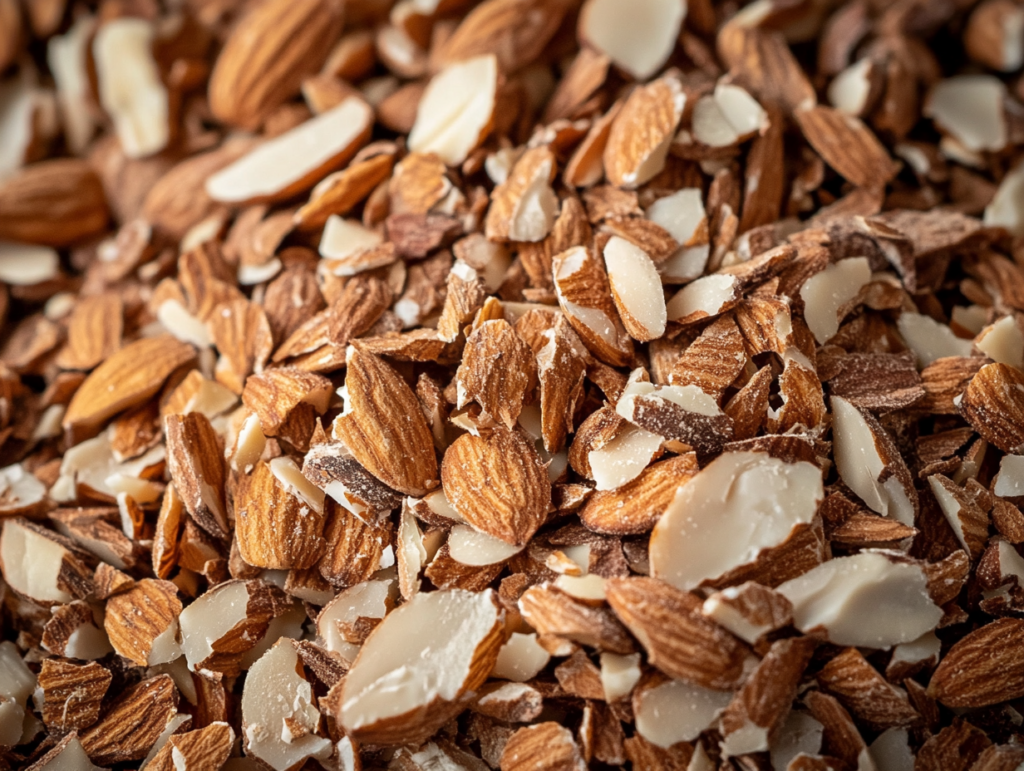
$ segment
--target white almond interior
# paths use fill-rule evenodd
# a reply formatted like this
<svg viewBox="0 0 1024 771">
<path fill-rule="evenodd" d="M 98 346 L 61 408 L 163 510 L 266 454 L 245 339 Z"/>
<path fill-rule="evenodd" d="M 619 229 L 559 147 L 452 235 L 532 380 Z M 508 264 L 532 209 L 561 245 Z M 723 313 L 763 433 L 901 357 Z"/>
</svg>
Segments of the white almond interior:
<svg viewBox="0 0 1024 771">
<path fill-rule="evenodd" d="M 998 496 L 1009 498 L 1024 496 L 1024 455 L 1014 455 L 1008 454 L 1003 456 L 1000 463 L 1000 469 L 994 481 L 993 493 Z"/>
<path fill-rule="evenodd" d="M 674 48 L 686 11 L 686 4 L 677 0 L 637 0 L 625 4 L 618 0 L 589 0 L 580 15 L 579 27 L 580 37 L 610 57 L 613 62 L 638 80 L 646 80 L 663 66 Z"/>
<path fill-rule="evenodd" d="M 93 765 L 77 737 L 72 734 L 59 750 L 58 754 L 39 767 L 35 771 L 103 771 L 97 766 Z"/>
<path fill-rule="evenodd" d="M 253 666 L 256 662 L 282 638 L 299 639 L 304 635 L 304 625 L 308 619 L 303 607 L 298 603 L 294 603 L 291 608 L 272 619 L 263 637 L 247 652 L 241 658 L 241 668 L 246 671 Z M 264 571 L 262 576 L 264 580 L 271 582 L 270 571 Z M 283 586 L 287 571 L 279 571 L 283 574 L 280 586 Z"/>
<path fill-rule="evenodd" d="M 959 75 L 940 81 L 934 85 L 925 102 L 923 109 L 924 115 L 931 118 L 946 132 L 968 151 L 999 151 L 1006 145 L 1008 132 L 1004 108 L 1007 91 L 1005 85 L 996 76 L 980 74 L 976 75 Z"/>
<path fill-rule="evenodd" d="M 829 265 L 823 270 L 806 280 L 800 290 L 800 295 L 804 302 L 804 316 L 809 328 L 817 341 L 822 344 L 835 335 L 839 328 L 840 321 L 839 314 L 841 309 L 857 296 L 861 288 L 870 281 L 871 273 L 867 258 L 855 256 Z"/>
<path fill-rule="evenodd" d="M 292 495 L 297 498 L 310 509 L 320 514 L 324 513 L 325 493 L 302 475 L 301 470 L 293 458 L 286 456 L 281 456 L 271 460 L 268 465 L 276 480 Z"/>
<path fill-rule="evenodd" d="M 49 247 L 0 240 L 0 281 L 16 286 L 28 286 L 56 278 L 59 273 L 59 257 L 56 251 Z"/>
<path fill-rule="evenodd" d="M 378 232 L 365 227 L 357 220 L 343 218 L 337 215 L 330 215 L 325 225 L 319 246 L 319 252 L 322 257 L 329 260 L 342 260 L 353 257 L 363 252 L 383 244 L 383 236 Z M 355 273 L 351 269 L 337 268 L 331 270 L 340 276 Z"/>
<path fill-rule="evenodd" d="M 629 695 L 641 677 L 640 654 L 636 653 L 625 655 L 603 652 L 600 656 L 600 673 L 602 685 L 606 701 L 611 702 Z"/>
<path fill-rule="evenodd" d="M 498 79 L 498 66 L 496 58 L 492 53 L 449 65 L 431 80 L 419 103 L 415 122 L 408 138 L 409 147 L 413 152 L 436 153 L 447 165 L 460 165 L 487 135 L 493 117 Z"/>
<path fill-rule="evenodd" d="M 554 156 L 548 155 L 536 168 L 532 179 L 517 201 L 508 226 L 509 240 L 523 242 L 537 242 L 543 240 L 550 232 L 559 210 L 559 200 L 551 186 L 550 181 L 553 172 Z"/>
<path fill-rule="evenodd" d="M 395 593 L 394 580 L 371 580 L 357 584 L 344 590 L 325 606 L 317 618 L 317 630 L 328 650 L 339 654 L 348 662 L 354 661 L 360 646 L 346 639 L 339 625 L 352 625 L 360 618 L 375 619 L 383 618 L 391 607 Z"/>
<path fill-rule="evenodd" d="M 698 279 L 687 285 L 671 298 L 667 305 L 668 320 L 684 319 L 694 314 L 715 315 L 721 311 L 724 305 L 735 298 L 737 282 L 732 275 L 710 275 Z"/>
<path fill-rule="evenodd" d="M 26 508 L 34 505 L 42 501 L 46 493 L 46 488 L 35 476 L 25 470 L 21 464 L 15 464 L 1 469 L 0 471 L 0 511 Z"/>
<path fill-rule="evenodd" d="M 715 722 L 719 713 L 731 702 L 733 694 L 727 691 L 715 691 L 680 680 L 670 680 L 644 691 L 635 699 L 636 730 L 643 738 L 660 747 L 667 748 L 680 741 L 692 741 Z"/>
<path fill-rule="evenodd" d="M 719 83 L 713 93 L 700 98 L 694 106 L 692 121 L 693 136 L 701 143 L 714 148 L 731 146 L 759 131 L 767 122 L 767 114 L 748 92 L 738 86 Z"/>
<path fill-rule="evenodd" d="M 557 263 L 555 269 L 555 287 L 559 302 L 565 313 L 579 320 L 608 345 L 615 347 L 618 342 L 618 335 L 614 322 L 603 310 L 579 305 L 566 299 L 559 282 L 566 280 L 582 269 L 589 256 L 586 248 L 579 246 L 568 250 Z"/>
<path fill-rule="evenodd" d="M 246 752 L 258 758 L 276 771 L 283 771 L 296 766 L 309 757 L 324 758 L 330 754 L 332 746 L 331 740 L 314 735 L 322 716 L 313 704 L 312 685 L 299 674 L 302 670 L 293 644 L 288 640 L 281 640 L 252 666 L 247 676 L 242 697 L 242 714 Z"/>
<path fill-rule="evenodd" d="M 613 490 L 635 479 L 650 463 L 661 446 L 662 438 L 658 435 L 630 424 L 622 427 L 611 441 L 599 448 L 589 452 L 588 461 L 597 490 Z"/>
<path fill-rule="evenodd" d="M 245 418 L 238 433 L 231 462 L 232 469 L 239 472 L 248 473 L 260 459 L 266 444 L 266 439 L 258 416 L 254 412 Z"/>
<path fill-rule="evenodd" d="M 494 668 L 492 672 L 492 677 L 522 682 L 532 679 L 546 666 L 551 657 L 548 651 L 539 644 L 535 633 L 512 633 L 509 639 L 501 648 Z"/>
<path fill-rule="evenodd" d="M 1003 178 L 994 196 L 984 210 L 983 221 L 985 225 L 995 227 L 1004 227 L 1016 236 L 1024 235 L 1024 163 L 1018 163 Z"/>
<path fill-rule="evenodd" d="M 188 311 L 182 303 L 173 298 L 163 301 L 157 310 L 157 319 L 163 327 L 177 339 L 194 345 L 200 348 L 210 347 L 212 341 L 206 325 Z"/>
<path fill-rule="evenodd" d="M 976 339 L 974 344 L 980 351 L 995 361 L 1024 370 L 1024 337 L 1013 316 L 1007 316 L 982 330 Z"/>
<path fill-rule="evenodd" d="M 605 586 L 605 579 L 597 574 L 575 575 L 562 574 L 558 576 L 553 583 L 555 587 L 567 594 L 581 600 L 597 602 L 603 601 L 606 597 Z"/>
<path fill-rule="evenodd" d="M 353 731 L 437 702 L 451 702 L 459 696 L 472 670 L 478 647 L 493 634 L 501 619 L 492 591 L 477 593 L 456 589 L 418 594 L 388 615 L 368 638 L 346 677 L 339 720 L 347 731 Z"/>
<path fill-rule="evenodd" d="M 894 771 L 913 771 L 915 764 L 914 753 L 910 746 L 909 731 L 905 728 L 889 728 L 880 734 L 868 748 L 869 759 L 876 768 Z"/>
<path fill-rule="evenodd" d="M 821 628 L 833 644 L 885 648 L 914 640 L 935 628 L 942 616 L 942 611 L 929 596 L 926 576 L 917 564 L 894 562 L 887 554 L 865 551 L 855 555 L 828 560 L 801 576 L 779 585 L 778 591 L 789 599 L 794 607 L 794 625 L 803 632 Z"/>
<path fill-rule="evenodd" d="M 60 588 L 57 581 L 67 550 L 58 543 L 25 527 L 15 520 L 5 520 L 0 538 L 0 559 L 4 567 L 4 576 L 8 584 L 16 591 L 36 601 L 64 603 L 70 602 L 72 597 L 68 592 Z"/>
<path fill-rule="evenodd" d="M 902 662 L 912 664 L 928 660 L 934 658 L 937 662 L 941 647 L 941 642 L 932 630 L 916 639 L 905 643 L 898 644 L 894 648 L 890 664 Z"/>
<path fill-rule="evenodd" d="M 702 224 L 706 224 L 706 216 L 700 188 L 684 188 L 672 194 L 658 199 L 646 210 L 647 218 L 667 231 L 679 244 L 687 244 L 694 238 Z"/>
<path fill-rule="evenodd" d="M 913 504 L 897 475 L 891 475 L 883 482 L 878 481 L 886 467 L 878 451 L 872 430 L 859 410 L 847 400 L 833 395 L 831 401 L 833 416 L 833 441 L 836 466 L 843 481 L 874 511 L 912 527 L 914 520 L 914 509 Z"/>
<path fill-rule="evenodd" d="M 754 624 L 738 610 L 729 600 L 734 599 L 739 596 L 739 587 L 728 587 L 720 591 L 713 593 L 704 601 L 701 611 L 721 626 L 747 642 L 753 644 L 771 628 L 769 624 L 759 625 Z"/>
<path fill-rule="evenodd" d="M 472 566 L 482 566 L 494 564 L 505 561 L 521 551 L 522 547 L 511 545 L 466 525 L 457 525 L 452 528 L 448 538 L 449 553 L 452 558 L 463 565 Z"/>
<path fill-rule="evenodd" d="M 113 648 L 104 629 L 98 627 L 92 623 L 83 623 L 74 629 L 68 637 L 64 647 L 64 653 L 66 657 L 84 660 L 97 660 L 112 652 Z"/>
<path fill-rule="evenodd" d="M 645 329 L 645 334 L 637 338 L 643 341 L 659 338 L 664 334 L 667 321 L 666 305 L 661 281 L 656 267 L 648 254 L 633 243 L 618 236 L 612 236 L 606 244 L 603 253 L 609 279 L 617 305 Z"/>
<path fill-rule="evenodd" d="M 960 518 L 961 504 L 954 495 L 942 482 L 936 475 L 928 477 L 929 485 L 947 521 L 953 530 L 957 539 L 966 551 L 970 552 L 963 530 L 963 524 Z"/>
<path fill-rule="evenodd" d="M 823 725 L 806 712 L 793 710 L 787 716 L 770 746 L 770 757 L 773 769 L 787 769 L 793 759 L 802 753 L 809 755 L 817 755 L 821 748 L 824 729 Z"/>
<path fill-rule="evenodd" d="M 288 189 L 319 169 L 328 166 L 333 159 L 348 153 L 373 119 L 373 111 L 360 97 L 351 96 L 334 107 L 282 134 L 265 142 L 241 158 L 208 178 L 205 189 L 212 199 L 225 203 L 239 203 L 270 198 Z"/>
<path fill-rule="evenodd" d="M 90 87 L 87 72 L 88 42 L 95 28 L 95 19 L 89 16 L 83 16 L 76 20 L 64 35 L 55 35 L 49 39 L 47 47 L 47 61 L 57 88 L 57 98 L 66 141 L 73 154 L 78 155 L 86 148 L 94 130 L 95 121 L 90 103 Z"/>
<path fill-rule="evenodd" d="M 715 578 L 734 568 L 752 562 L 762 550 L 782 544 L 796 526 L 811 522 L 824 493 L 820 469 L 808 462 L 786 463 L 762 452 L 724 452 L 678 490 L 673 501 L 655 527 L 650 540 L 651 573 L 684 590 L 693 589 L 704 580 Z"/>
<path fill-rule="evenodd" d="M 96 67 L 101 105 L 111 118 L 122 149 L 129 158 L 138 158 L 154 154 L 165 148 L 170 138 L 169 109 L 169 97 L 152 52 L 155 31 L 152 23 L 140 18 L 123 17 L 102 23 L 93 41 L 93 56 Z"/>
<path fill-rule="evenodd" d="M 237 624 L 246 619 L 249 596 L 246 584 L 243 580 L 233 580 L 218 585 L 202 595 L 182 610 L 178 621 L 182 639 L 181 647 L 190 669 L 196 672 L 196 666 L 213 653 L 213 644 L 222 638 Z"/>
<path fill-rule="evenodd" d="M 954 356 L 970 356 L 973 341 L 958 338 L 949 327 L 925 315 L 911 312 L 903 312 L 897 322 L 898 329 L 908 346 L 913 351 L 919 367 L 923 368 L 939 358 Z"/>
<path fill-rule="evenodd" d="M 831 82 L 827 90 L 827 97 L 831 105 L 841 111 L 850 115 L 858 116 L 862 115 L 866 107 L 871 91 L 871 78 L 873 66 L 872 60 L 866 57 L 849 66 L 838 74 Z"/>
</svg>

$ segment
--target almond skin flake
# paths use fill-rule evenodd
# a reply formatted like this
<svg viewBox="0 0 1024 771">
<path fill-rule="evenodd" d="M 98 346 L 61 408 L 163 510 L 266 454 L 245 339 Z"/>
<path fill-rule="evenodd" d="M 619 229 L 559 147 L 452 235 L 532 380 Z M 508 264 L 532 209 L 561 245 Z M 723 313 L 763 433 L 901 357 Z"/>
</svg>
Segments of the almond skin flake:
<svg viewBox="0 0 1024 771">
<path fill-rule="evenodd" d="M 0 767 L 30 769 L 445 771 L 662 771 L 720 769 L 998 771 L 1024 766 L 1024 343 L 1024 9 L 1014 0 L 918 3 L 661 0 L 106 0 L 0 0 Z"/>
</svg>

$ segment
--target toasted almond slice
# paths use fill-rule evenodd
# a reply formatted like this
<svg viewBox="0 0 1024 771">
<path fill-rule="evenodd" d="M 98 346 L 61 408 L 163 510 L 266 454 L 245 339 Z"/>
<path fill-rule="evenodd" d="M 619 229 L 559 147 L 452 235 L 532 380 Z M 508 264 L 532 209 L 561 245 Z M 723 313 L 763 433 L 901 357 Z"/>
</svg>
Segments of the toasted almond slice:
<svg viewBox="0 0 1024 771">
<path fill-rule="evenodd" d="M 977 504 L 969 493 L 951 480 L 940 474 L 933 474 L 928 479 L 930 488 L 959 542 L 973 559 L 977 559 L 981 554 L 988 538 L 989 517 Z"/>
<path fill-rule="evenodd" d="M 634 189 L 650 180 L 662 170 L 686 103 L 686 96 L 678 80 L 673 77 L 665 77 L 633 90 L 613 121 L 603 155 L 606 177 L 616 186 Z"/>
<path fill-rule="evenodd" d="M 460 697 L 481 685 L 493 668 L 502 642 L 502 614 L 492 590 L 476 593 L 455 589 L 427 593 L 421 592 L 387 616 L 368 638 L 344 681 L 339 712 L 335 716 L 354 739 L 381 744 L 411 743 L 422 741 L 464 708 Z"/>
<path fill-rule="evenodd" d="M 644 0 L 627 7 L 613 0 L 588 0 L 580 15 L 578 26 L 580 38 L 610 57 L 615 64 L 640 81 L 646 80 L 663 66 L 673 51 L 687 10 L 686 3 L 678 0 Z"/>
<path fill-rule="evenodd" d="M 59 257 L 56 251 L 50 247 L 0 240 L 0 281 L 15 286 L 29 286 L 57 278 L 60 272 Z"/>
<path fill-rule="evenodd" d="M 971 59 L 993 69 L 1003 72 L 1012 72 L 1024 65 L 1024 11 L 1014 3 L 1007 0 L 988 0 L 977 5 L 971 15 L 963 34 L 964 46 Z"/>
<path fill-rule="evenodd" d="M 667 316 L 669 320 L 685 324 L 722 313 L 738 300 L 739 290 L 739 281 L 732 275 L 716 274 L 702 277 L 689 284 L 672 297 L 667 304 Z"/>
<path fill-rule="evenodd" d="M 167 441 L 168 464 L 172 479 L 189 513 L 202 528 L 217 538 L 226 538 L 230 532 L 224 501 L 225 472 L 220 442 L 209 420 L 202 413 L 194 412 L 186 415 L 168 415 L 164 421 L 164 430 Z"/>
<path fill-rule="evenodd" d="M 659 435 L 630 424 L 623 424 L 615 433 L 614 438 L 601 446 L 590 451 L 587 456 L 591 477 L 595 481 L 597 491 L 616 490 L 636 479 L 648 466 L 660 449 L 663 439 Z"/>
<path fill-rule="evenodd" d="M 938 82 L 933 86 L 926 99 L 922 111 L 925 116 L 933 119 L 943 131 L 947 132 L 961 145 L 969 151 L 997 151 L 1006 146 L 1008 132 L 1003 100 L 1007 98 L 1006 86 L 993 75 L 958 75 Z"/>
<path fill-rule="evenodd" d="M 633 338 L 642 343 L 663 336 L 667 321 L 664 294 L 657 269 L 648 254 L 630 242 L 618 236 L 612 236 L 604 247 L 603 254 L 614 301 L 624 325 Z"/>
<path fill-rule="evenodd" d="M 665 680 L 659 684 L 637 690 L 633 698 L 633 705 L 638 733 L 654 745 L 667 749 L 678 742 L 694 740 L 706 729 L 712 726 L 721 711 L 727 707 L 732 698 L 732 692 L 713 690 L 680 680 Z"/>
<path fill-rule="evenodd" d="M 537 641 L 537 634 L 512 633 L 507 642 L 501 647 L 491 676 L 517 682 L 526 682 L 536 676 L 547 664 L 551 656 Z"/>
<path fill-rule="evenodd" d="M 517 422 L 528 392 L 536 382 L 536 362 L 533 352 L 505 319 L 495 319 L 479 324 L 466 341 L 462 361 L 456 374 L 457 394 L 457 407 L 461 408 L 474 399 L 481 407 L 484 415 L 502 423 L 511 430 Z"/>
<path fill-rule="evenodd" d="M 491 53 L 449 65 L 432 79 L 419 103 L 416 120 L 408 139 L 410 149 L 415 152 L 436 153 L 447 165 L 458 165 L 487 137 L 493 125 L 498 81 L 498 59 Z"/>
<path fill-rule="evenodd" d="M 600 670 L 602 687 L 606 701 L 612 702 L 630 695 L 634 687 L 640 679 L 642 673 L 640 667 L 640 653 L 625 655 L 605 652 L 600 655 Z"/>
<path fill-rule="evenodd" d="M 631 482 L 611 491 L 597 491 L 588 498 L 579 514 L 581 520 L 589 529 L 602 533 L 625 534 L 649 532 L 674 499 L 677 490 L 698 472 L 695 454 L 689 453 L 652 464 Z"/>
<path fill-rule="evenodd" d="M 183 606 L 177 596 L 177 587 L 168 581 L 143 579 L 127 591 L 113 596 L 107 601 L 104 627 L 115 650 L 121 655 L 140 666 L 151 666 L 172 661 L 181 655 L 181 648 L 177 640 L 178 630 L 178 619 Z"/>
<path fill-rule="evenodd" d="M 1007 316 L 981 330 L 975 339 L 975 347 L 994 361 L 1024 370 L 1024 335 L 1013 316 Z"/>
<path fill-rule="evenodd" d="M 664 281 L 668 283 L 684 283 L 698 278 L 704 271 L 710 252 L 707 219 L 702 199 L 702 191 L 698 188 L 685 188 L 659 199 L 647 208 L 647 215 L 650 220 L 666 230 L 681 246 L 673 255 L 657 266 Z"/>
<path fill-rule="evenodd" d="M 826 267 L 806 280 L 800 290 L 800 296 L 804 303 L 804 316 L 808 326 L 818 343 L 824 343 L 837 333 L 841 319 L 840 314 L 844 314 L 852 300 L 856 298 L 862 287 L 870 281 L 871 273 L 868 259 L 863 257 L 855 257 L 842 260 Z"/>
<path fill-rule="evenodd" d="M 322 716 L 314 705 L 312 685 L 305 677 L 293 640 L 281 639 L 252 666 L 247 676 L 241 701 L 245 753 L 252 755 L 277 771 L 282 771 L 297 766 L 309 757 L 326 758 L 332 753 L 332 741 L 316 734 Z"/>
<path fill-rule="evenodd" d="M 5 581 L 15 591 L 42 604 L 66 603 L 77 597 L 83 597 L 91 591 L 88 571 L 72 550 L 71 541 L 26 520 L 18 518 L 5 520 L 0 535 L 0 563 Z"/>
<path fill-rule="evenodd" d="M 541 430 L 545 449 L 549 452 L 557 452 L 563 447 L 567 434 L 574 430 L 574 417 L 577 405 L 582 396 L 583 382 L 589 357 L 585 348 L 564 315 L 559 315 L 552 328 L 545 331 L 542 336 L 547 341 L 536 353 L 536 362 L 540 387 Z"/>
<path fill-rule="evenodd" d="M 982 437 L 1003 451 L 1018 454 L 1024 451 L 1024 373 L 1005 364 L 996 363 L 983 366 L 971 380 L 959 403 L 960 413 Z"/>
<path fill-rule="evenodd" d="M 177 713 L 178 692 L 170 675 L 162 674 L 139 682 L 122 690 L 99 721 L 80 734 L 82 746 L 92 762 L 107 765 L 143 760 L 151 749 L 164 743 L 176 729 L 189 720 L 190 716 Z"/>
<path fill-rule="evenodd" d="M 923 368 L 940 358 L 956 356 L 962 357 L 971 355 L 971 341 L 957 337 L 948 325 L 942 324 L 923 314 L 905 312 L 900 315 L 897 325 L 901 335 L 915 355 L 919 367 Z"/>
<path fill-rule="evenodd" d="M 834 395 L 831 400 L 833 419 L 834 449 L 836 465 L 843 480 L 872 510 L 909 526 L 913 525 L 918 506 L 917 496 L 909 470 L 893 441 L 875 418 L 846 399 Z"/>
<path fill-rule="evenodd" d="M 673 502 L 654 528 L 650 544 L 651 573 L 684 590 L 692 589 L 705 580 L 716 578 L 737 567 L 753 562 L 761 551 L 782 544 L 797 526 L 810 523 L 824 495 L 820 469 L 804 461 L 788 463 L 763 453 L 745 452 L 724 452 L 679 490 Z"/>
<path fill-rule="evenodd" d="M 852 556 L 831 559 L 799 577 L 781 584 L 777 590 L 793 604 L 794 626 L 803 631 L 822 630 L 833 644 L 885 648 L 913 640 L 935 628 L 943 613 L 928 594 L 928 581 L 922 568 L 917 563 L 900 561 L 883 553 L 866 551 Z"/>
<path fill-rule="evenodd" d="M 523 547 L 512 545 L 465 525 L 456 525 L 451 531 L 447 542 L 450 556 L 456 561 L 468 566 L 482 566 L 504 562 L 520 552 Z"/>
<path fill-rule="evenodd" d="M 381 517 L 398 507 L 401 501 L 400 495 L 380 482 L 355 461 L 342 442 L 328 442 L 311 447 L 303 462 L 302 473 L 307 479 L 338 503 L 368 524 L 377 524 Z"/>
<path fill-rule="evenodd" d="M 386 616 L 393 606 L 396 595 L 394 581 L 388 579 L 366 581 L 345 589 L 324 607 L 317 618 L 317 631 L 329 651 L 336 653 L 349 665 L 354 661 L 362 644 L 378 622 Z"/>
<path fill-rule="evenodd" d="M 311 187 L 329 172 L 344 164 L 369 138 L 373 120 L 373 110 L 360 98 L 351 96 L 332 108 L 261 145 L 225 168 L 211 175 L 206 182 L 206 192 L 216 201 L 238 205 L 267 201 L 283 200 Z"/>
<path fill-rule="evenodd" d="M 102 771 L 92 763 L 82 746 L 76 733 L 70 733 L 62 738 L 59 742 L 29 767 L 27 771 Z"/>
<path fill-rule="evenodd" d="M 585 771 L 587 765 L 574 739 L 571 731 L 555 722 L 543 722 L 520 728 L 510 737 L 501 754 L 500 766 L 503 771 L 526 771 L 544 767 L 561 771 Z"/>
<path fill-rule="evenodd" d="M 719 82 L 712 94 L 700 98 L 694 106 L 692 118 L 693 137 L 699 142 L 713 148 L 727 147 L 737 144 L 767 128 L 767 113 L 749 93 L 739 86 Z"/>
<path fill-rule="evenodd" d="M 486 237 L 493 241 L 537 242 L 543 240 L 551 230 L 559 210 L 559 203 L 551 184 L 557 169 L 554 153 L 546 146 L 540 146 L 526 151 L 515 164 L 505 180 L 494 191 L 486 222 Z"/>
<path fill-rule="evenodd" d="M 786 598 L 775 591 L 750 580 L 737 587 L 729 587 L 708 597 L 703 604 L 702 612 L 733 633 L 750 644 L 754 644 L 765 634 L 792 623 L 792 605 Z"/>
<path fill-rule="evenodd" d="M 169 95 L 163 83 L 152 51 L 155 35 L 154 24 L 142 18 L 123 17 L 102 23 L 93 41 L 93 56 L 96 66 L 101 104 L 111 117 L 123 152 L 130 158 L 138 158 L 154 154 L 165 148 L 170 138 Z"/>
<path fill-rule="evenodd" d="M 337 275 L 353 275 L 355 271 L 346 269 L 347 264 L 359 255 L 377 248 L 383 243 L 383 236 L 378 232 L 365 227 L 355 220 L 344 219 L 337 215 L 331 215 L 327 219 L 319 245 L 319 252 L 325 259 L 338 262 L 337 266 L 329 263 L 326 267 Z M 379 266 L 370 262 L 361 268 L 366 269 Z M 383 250 L 379 250 L 383 256 Z"/>
</svg>

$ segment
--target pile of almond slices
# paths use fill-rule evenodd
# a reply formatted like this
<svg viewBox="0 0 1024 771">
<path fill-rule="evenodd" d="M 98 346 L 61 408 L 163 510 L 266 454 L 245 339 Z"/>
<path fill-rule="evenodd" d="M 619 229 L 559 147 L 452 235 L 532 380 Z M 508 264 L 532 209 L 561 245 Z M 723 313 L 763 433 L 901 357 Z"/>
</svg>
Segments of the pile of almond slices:
<svg viewBox="0 0 1024 771">
<path fill-rule="evenodd" d="M 0 771 L 488 771 L 1013 771 L 1024 767 L 1024 9 L 1016 0 L 14 0 L 0 3 Z"/>
</svg>

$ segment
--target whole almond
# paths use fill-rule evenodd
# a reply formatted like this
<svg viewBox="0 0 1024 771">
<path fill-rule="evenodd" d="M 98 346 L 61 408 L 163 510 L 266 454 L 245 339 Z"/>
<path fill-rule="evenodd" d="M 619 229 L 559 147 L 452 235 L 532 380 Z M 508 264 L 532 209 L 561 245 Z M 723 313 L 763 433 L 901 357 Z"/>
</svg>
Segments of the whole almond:
<svg viewBox="0 0 1024 771">
<path fill-rule="evenodd" d="M 76 159 L 61 159 L 37 163 L 27 167 L 0 182 L 0 238 L 56 246 L 65 246 L 82 239 L 102 232 L 106 228 L 109 216 L 105 194 L 99 179 L 87 162 Z"/>
<path fill-rule="evenodd" d="M 343 6 L 340 0 L 268 0 L 254 8 L 236 26 L 222 49 L 210 78 L 209 89 L 210 109 L 219 120 L 247 129 L 258 128 L 274 109 L 299 92 L 302 81 L 320 68 L 341 28 L 343 20 Z"/>
</svg>

